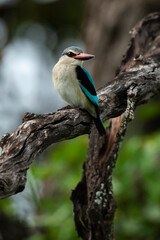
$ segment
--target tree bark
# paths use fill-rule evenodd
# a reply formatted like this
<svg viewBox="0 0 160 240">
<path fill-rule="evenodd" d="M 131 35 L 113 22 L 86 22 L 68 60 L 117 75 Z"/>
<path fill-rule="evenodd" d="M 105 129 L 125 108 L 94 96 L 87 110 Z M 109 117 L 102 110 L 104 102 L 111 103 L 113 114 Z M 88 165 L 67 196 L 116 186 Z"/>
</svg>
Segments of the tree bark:
<svg viewBox="0 0 160 240">
<path fill-rule="evenodd" d="M 101 112 L 102 121 L 109 119 L 109 126 L 106 130 L 106 136 L 99 136 L 91 119 L 85 111 L 68 107 L 59 110 L 55 113 L 37 115 L 35 114 L 26 113 L 23 118 L 23 122 L 16 131 L 6 135 L 1 139 L 0 144 L 2 150 L 2 154 L 0 158 L 0 198 L 5 198 L 23 190 L 25 186 L 27 171 L 34 159 L 49 146 L 54 143 L 66 139 L 70 139 L 86 133 L 90 133 L 90 140 L 88 150 L 87 160 L 84 164 L 82 179 L 77 186 L 72 192 L 71 198 L 73 205 L 75 223 L 78 234 L 82 239 L 97 240 L 109 240 L 113 239 L 113 221 L 115 209 L 115 204 L 112 193 L 112 172 L 115 165 L 120 144 L 125 134 L 127 123 L 134 118 L 134 109 L 139 105 L 145 103 L 160 91 L 160 13 L 154 13 L 147 16 L 138 23 L 132 30 L 130 43 L 116 76 L 113 82 L 109 83 L 98 91 L 98 95 Z"/>
</svg>

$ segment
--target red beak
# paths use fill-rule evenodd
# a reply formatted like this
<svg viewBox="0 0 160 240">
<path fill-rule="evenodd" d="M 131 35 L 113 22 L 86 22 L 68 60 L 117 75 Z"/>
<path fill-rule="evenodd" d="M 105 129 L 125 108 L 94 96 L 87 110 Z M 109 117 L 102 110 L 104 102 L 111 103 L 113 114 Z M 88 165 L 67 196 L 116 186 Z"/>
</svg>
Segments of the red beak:
<svg viewBox="0 0 160 240">
<path fill-rule="evenodd" d="M 88 60 L 96 56 L 93 55 L 84 53 L 80 53 L 74 57 L 75 59 L 82 60 Z"/>
</svg>

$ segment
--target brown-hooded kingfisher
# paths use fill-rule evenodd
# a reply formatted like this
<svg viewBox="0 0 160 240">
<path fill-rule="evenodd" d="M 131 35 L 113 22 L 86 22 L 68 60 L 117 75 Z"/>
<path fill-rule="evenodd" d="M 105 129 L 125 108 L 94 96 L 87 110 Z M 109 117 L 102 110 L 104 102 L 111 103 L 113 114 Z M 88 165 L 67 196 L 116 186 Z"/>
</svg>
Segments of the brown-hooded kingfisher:
<svg viewBox="0 0 160 240">
<path fill-rule="evenodd" d="M 95 86 L 92 78 L 88 71 L 82 67 L 83 61 L 93 58 L 95 56 L 90 54 L 84 53 L 82 49 L 78 47 L 73 46 L 65 49 L 56 65 L 54 66 L 52 75 L 54 87 L 55 89 L 62 98 L 64 100 L 70 105 L 74 107 L 79 107 L 86 110 L 92 117 L 98 130 L 101 135 L 105 135 L 105 129 L 103 125 L 102 121 L 99 115 L 99 107 L 98 98 L 96 92 Z"/>
</svg>

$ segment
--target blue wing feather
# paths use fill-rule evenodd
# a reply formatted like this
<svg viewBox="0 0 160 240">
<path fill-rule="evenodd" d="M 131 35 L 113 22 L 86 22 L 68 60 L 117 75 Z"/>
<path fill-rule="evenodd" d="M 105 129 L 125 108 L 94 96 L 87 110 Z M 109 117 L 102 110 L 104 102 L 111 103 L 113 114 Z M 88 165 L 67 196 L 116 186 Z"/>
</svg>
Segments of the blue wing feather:
<svg viewBox="0 0 160 240">
<path fill-rule="evenodd" d="M 96 92 L 95 86 L 93 80 L 91 76 L 87 70 L 79 66 L 76 67 L 77 78 L 80 83 L 80 86 L 83 92 L 92 103 L 94 104 L 96 112 L 97 112 L 97 118 L 93 117 L 95 123 L 98 130 L 101 135 L 104 135 L 105 133 L 105 129 L 103 125 L 102 121 L 99 115 L 98 110 L 99 109 L 98 106 L 99 106 L 98 99 Z"/>
<path fill-rule="evenodd" d="M 87 97 L 87 99 L 88 97 L 90 101 L 95 105 L 99 106 L 97 95 L 92 95 L 81 83 L 80 86 L 82 90 Z"/>
<path fill-rule="evenodd" d="M 82 90 L 87 97 L 94 105 L 99 106 L 98 102 L 98 98 L 96 92 L 95 86 L 93 80 L 91 76 L 87 70 L 79 66 L 77 68 L 76 67 L 77 77 L 80 82 L 80 86 Z"/>
</svg>

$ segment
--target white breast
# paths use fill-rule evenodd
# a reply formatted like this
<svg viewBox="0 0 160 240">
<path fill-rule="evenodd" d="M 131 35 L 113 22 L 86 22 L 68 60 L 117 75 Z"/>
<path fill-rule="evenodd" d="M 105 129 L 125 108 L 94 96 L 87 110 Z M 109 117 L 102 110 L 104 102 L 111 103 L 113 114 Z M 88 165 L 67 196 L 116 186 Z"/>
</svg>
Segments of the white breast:
<svg viewBox="0 0 160 240">
<path fill-rule="evenodd" d="M 96 113 L 94 105 L 90 102 L 83 92 L 80 87 L 80 84 L 76 77 L 75 66 L 68 64 L 61 64 L 57 63 L 54 67 L 53 69 L 53 73 L 52 75 L 54 87 L 55 89 L 62 98 L 64 100 L 70 105 L 74 107 L 80 107 L 87 110 L 92 116 L 96 117 Z"/>
<path fill-rule="evenodd" d="M 78 80 L 76 80 L 76 75 L 75 71 L 74 66 L 67 64 L 59 64 L 57 63 L 53 69 L 53 81 L 54 87 L 55 89 L 64 100 L 72 106 L 79 106 L 81 105 L 81 101 L 84 101 L 80 98 L 84 98 L 85 97 L 80 87 Z"/>
</svg>

